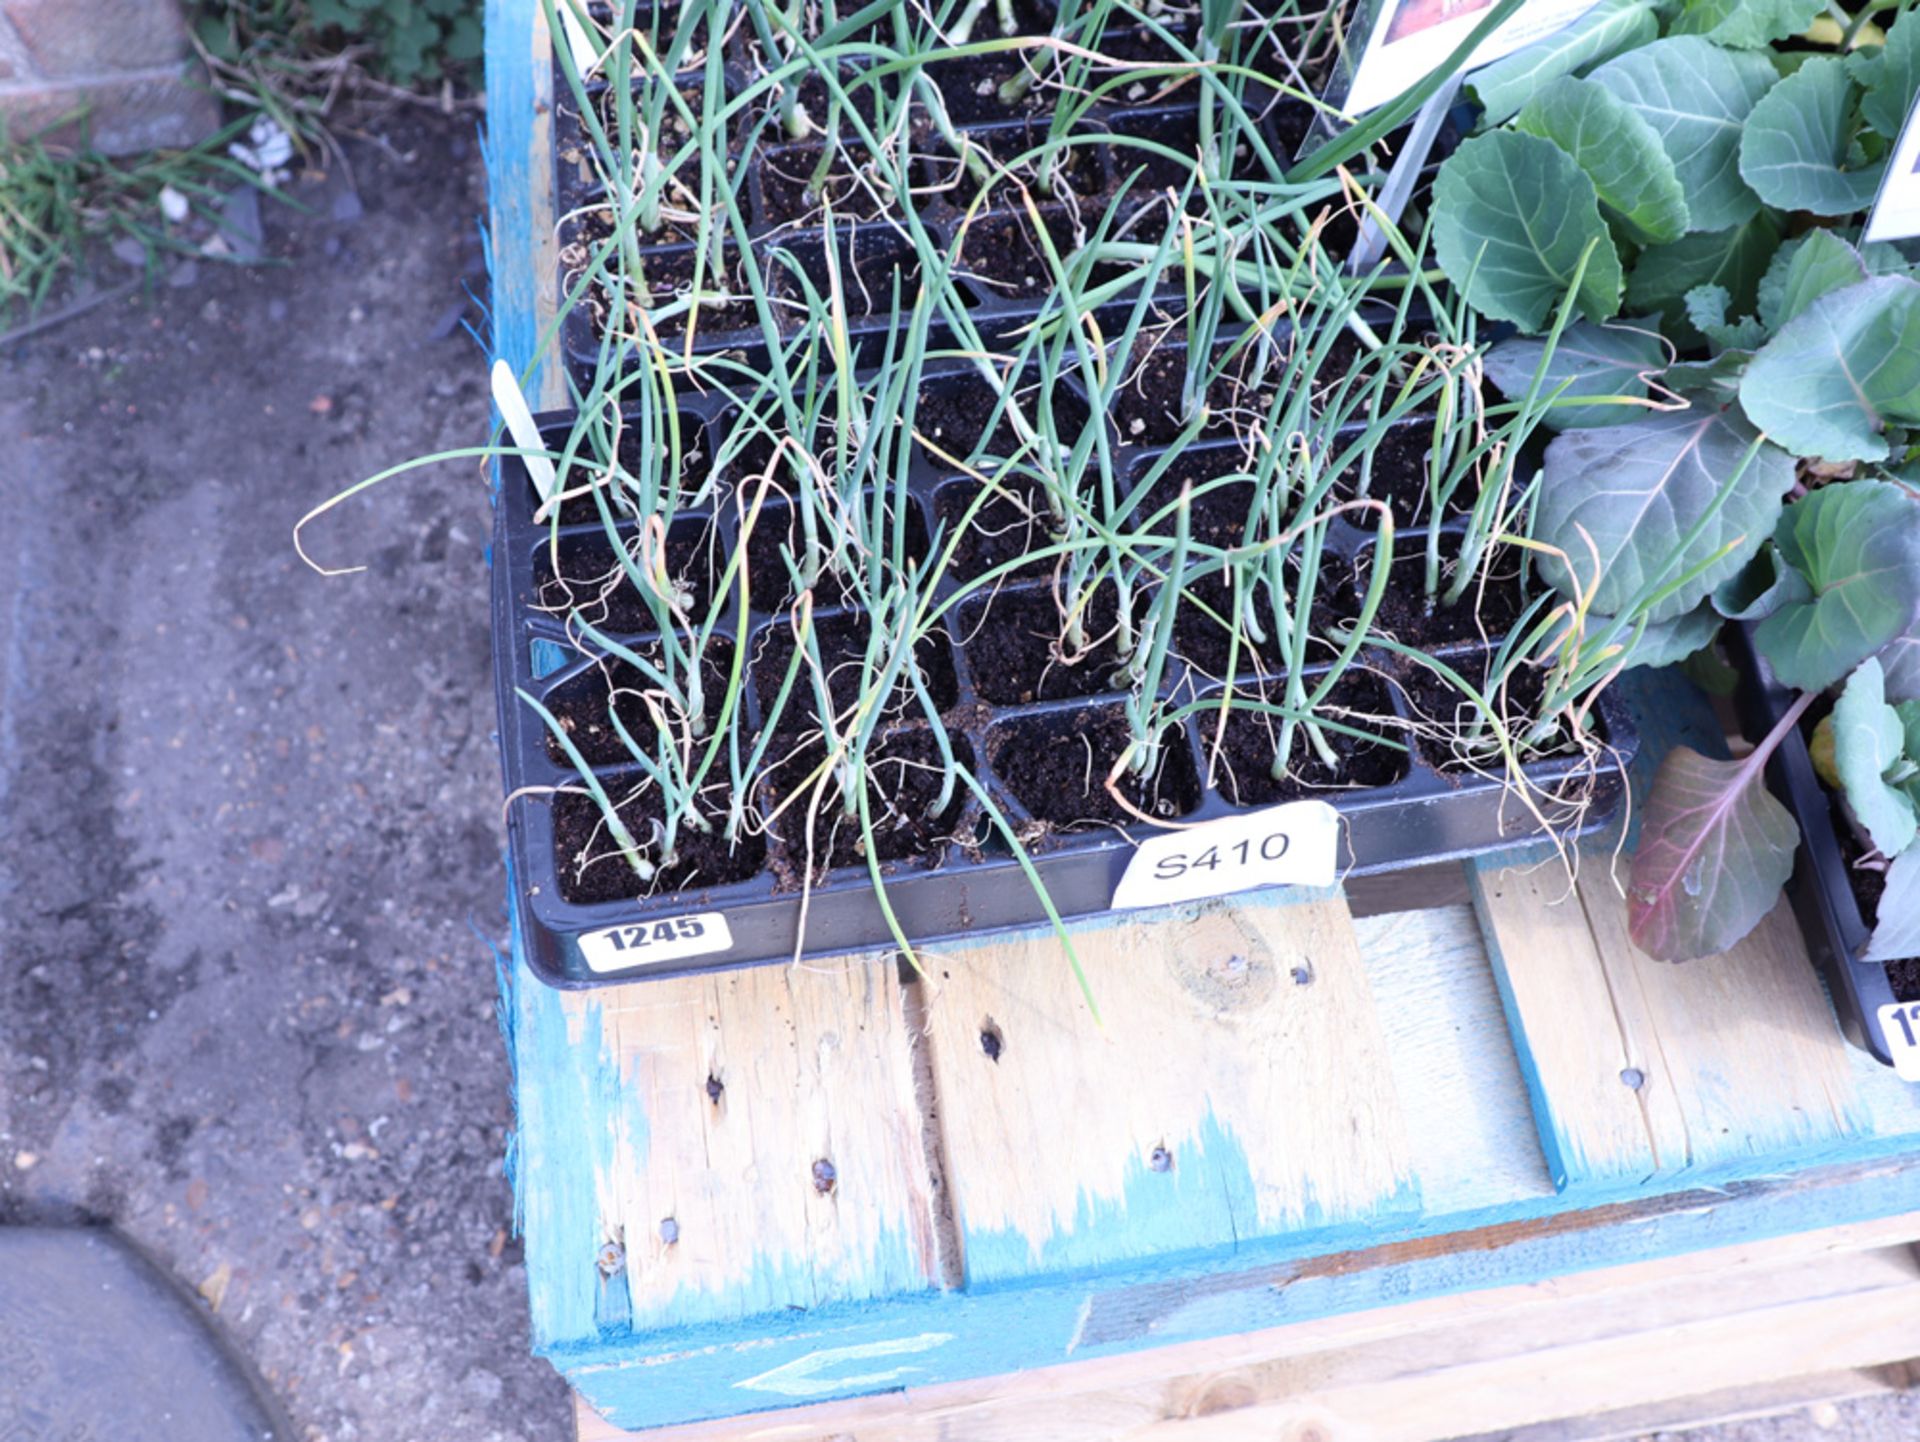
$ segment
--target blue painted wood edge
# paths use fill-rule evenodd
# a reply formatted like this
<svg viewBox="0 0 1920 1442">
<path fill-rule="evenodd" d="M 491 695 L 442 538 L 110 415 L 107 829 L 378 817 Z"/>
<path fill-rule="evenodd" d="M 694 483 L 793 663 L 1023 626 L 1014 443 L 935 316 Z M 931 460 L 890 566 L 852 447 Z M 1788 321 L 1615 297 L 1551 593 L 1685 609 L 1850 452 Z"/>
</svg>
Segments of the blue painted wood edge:
<svg viewBox="0 0 1920 1442">
<path fill-rule="evenodd" d="M 1137 1274 L 909 1297 L 866 1307 L 834 1306 L 769 1318 L 749 1335 L 734 1327 L 689 1328 L 618 1343 L 547 1349 L 547 1354 L 587 1400 L 617 1426 L 633 1429 L 714 1418 L 1109 1356 L 1166 1344 L 1237 1334 L 1389 1305 L 1647 1260 L 1920 1211 L 1920 1169 L 1907 1162 L 1671 1196 L 1660 1202 L 1593 1208 L 1559 1217 L 1506 1218 L 1506 1232 L 1461 1249 L 1414 1247 L 1369 1267 L 1344 1257 L 1276 1256 L 1250 1261 L 1233 1275 Z M 1492 1219 L 1454 1218 L 1466 1225 L 1494 1225 Z"/>
</svg>

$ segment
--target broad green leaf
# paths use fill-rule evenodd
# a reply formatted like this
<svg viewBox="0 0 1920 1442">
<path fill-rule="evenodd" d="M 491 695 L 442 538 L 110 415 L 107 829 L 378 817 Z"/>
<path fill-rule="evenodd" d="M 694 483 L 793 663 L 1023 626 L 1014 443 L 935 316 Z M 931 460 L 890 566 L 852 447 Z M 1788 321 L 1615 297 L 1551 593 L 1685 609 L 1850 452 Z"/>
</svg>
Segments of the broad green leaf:
<svg viewBox="0 0 1920 1442">
<path fill-rule="evenodd" d="M 1782 605 L 1756 627 L 1754 641 L 1783 684 L 1802 690 L 1823 690 L 1912 628 L 1920 614 L 1920 506 L 1901 487 L 1885 482 L 1854 480 L 1824 486 L 1784 509 L 1774 536 L 1783 564 L 1801 572 L 1810 586 L 1809 597 Z"/>
<path fill-rule="evenodd" d="M 1682 662 L 1710 643 L 1722 625 L 1722 619 L 1711 606 L 1704 603 L 1678 617 L 1649 623 L 1637 642 L 1632 643 L 1627 667 L 1661 667 Z M 1608 623 L 1605 617 L 1589 617 L 1590 632 Z"/>
<path fill-rule="evenodd" d="M 1729 319 L 1730 296 L 1723 286 L 1706 284 L 1689 291 L 1685 298 L 1688 321 L 1718 349 L 1751 352 L 1766 339 L 1766 330 L 1756 318 L 1749 316 L 1736 319 Z"/>
<path fill-rule="evenodd" d="M 1868 275 L 1895 274 L 1913 276 L 1916 266 L 1900 249 L 1897 243 L 1882 241 L 1859 244 L 1857 229 L 1848 237 L 1858 250 L 1866 267 Z"/>
<path fill-rule="evenodd" d="M 1663 244 L 1680 238 L 1688 230 L 1689 212 L 1679 178 L 1653 126 L 1625 101 L 1594 81 L 1565 77 L 1542 90 L 1517 117 L 1518 129 L 1551 141 L 1567 152 L 1590 178 L 1604 207 L 1623 221 L 1635 240 Z"/>
<path fill-rule="evenodd" d="M 1662 761 L 1650 791 L 1628 885 L 1629 934 L 1637 947 L 1658 960 L 1681 961 L 1721 953 L 1745 936 L 1771 909 L 1792 870 L 1799 833 L 1790 813 L 1762 784 L 1766 753 L 1758 751 L 1739 761 L 1715 761 L 1686 746 L 1675 746 Z"/>
<path fill-rule="evenodd" d="M 1831 716 L 1835 767 L 1849 807 L 1878 849 L 1891 858 L 1911 845 L 1920 830 L 1913 799 L 1886 782 L 1885 775 L 1901 758 L 1905 732 L 1901 717 L 1885 699 L 1883 674 L 1879 663 L 1870 657 L 1853 672 L 1836 702 Z"/>
<path fill-rule="evenodd" d="M 1657 37 L 1658 23 L 1650 6 L 1637 0 L 1603 0 L 1570 25 L 1469 75 L 1467 83 L 1483 107 L 1483 124 L 1492 128 L 1519 112 L 1546 85 L 1618 53 L 1647 44 Z"/>
<path fill-rule="evenodd" d="M 1920 955 L 1920 849 L 1905 852 L 1894 858 L 1886 874 L 1885 886 L 1877 904 L 1873 930 L 1861 953 L 1862 959 L 1871 962 L 1890 962 Z"/>
<path fill-rule="evenodd" d="M 1801 573 L 1781 564 L 1777 550 L 1769 543 L 1753 556 L 1741 570 L 1714 589 L 1712 603 L 1719 614 L 1729 619 L 1756 621 L 1763 619 L 1789 603 L 1804 602 L 1813 596 L 1811 585 Z"/>
<path fill-rule="evenodd" d="M 1657 309 L 1677 339 L 1690 339 L 1694 337 L 1684 318 L 1684 295 L 1701 284 L 1720 284 L 1729 292 L 1731 308 L 1737 313 L 1753 312 L 1757 287 L 1779 243 L 1779 228 L 1772 216 L 1763 210 L 1745 225 L 1729 233 L 1691 234 L 1672 244 L 1646 248 L 1635 263 L 1627 291 L 1627 304 L 1634 313 Z"/>
<path fill-rule="evenodd" d="M 1693 231 L 1722 231 L 1753 218 L 1760 201 L 1739 175 L 1740 130 L 1758 101 L 1775 84 L 1777 73 L 1765 57 L 1748 52 L 1726 50 L 1696 36 L 1674 36 L 1620 55 L 1597 69 L 1591 76 L 1641 113 L 1658 133 L 1683 185 Z"/>
<path fill-rule="evenodd" d="M 1594 610 L 1610 615 L 1629 611 L 1648 587 L 1664 585 L 1704 566 L 1698 577 L 1650 609 L 1650 620 L 1668 620 L 1690 612 L 1767 540 L 1794 479 L 1794 461 L 1775 447 L 1763 443 L 1748 461 L 1757 434 L 1736 410 L 1694 409 L 1648 414 L 1620 427 L 1563 433 L 1550 443 L 1544 456 L 1534 538 L 1563 552 L 1565 558 L 1539 552 L 1537 566 L 1544 581 L 1574 598 L 1576 574 Z M 1710 514 L 1696 537 L 1688 536 Z"/>
<path fill-rule="evenodd" d="M 1820 56 L 1806 61 L 1797 72 L 1783 79 L 1752 107 L 1739 148 L 1740 177 L 1768 204 L 1784 210 L 1831 216 L 1851 215 L 1873 203 L 1885 162 L 1858 169 L 1847 169 L 1854 87 L 1840 56 Z"/>
<path fill-rule="evenodd" d="M 1868 266 L 1858 250 L 1827 230 L 1816 229 L 1779 247 L 1758 288 L 1759 317 L 1770 331 L 1776 331 L 1821 296 L 1868 278 Z"/>
<path fill-rule="evenodd" d="M 1537 331 L 1570 290 L 1584 252 L 1593 247 L 1578 297 L 1579 308 L 1591 319 L 1605 319 L 1617 312 L 1621 285 L 1620 261 L 1599 210 L 1594 185 L 1571 158 L 1548 140 L 1508 131 L 1497 131 L 1468 140 L 1444 163 L 1436 180 L 1433 224 L 1436 256 L 1442 268 L 1477 311 Z"/>
<path fill-rule="evenodd" d="M 1756 354 L 1740 385 L 1740 400 L 1749 417 L 1774 439 L 1797 455 L 1835 460 L 1885 460 L 1890 450 L 1882 433 L 1888 424 L 1920 421 L 1920 281 L 1882 275 L 1825 294 L 1784 325 Z"/>
<path fill-rule="evenodd" d="M 1589 612 L 1581 623 L 1585 664 L 1611 664 L 1626 669 L 1671 666 L 1693 655 L 1715 638 L 1723 619 L 1704 604 L 1680 616 L 1647 623 L 1635 639 L 1636 623 L 1629 621 L 1609 644 L 1618 649 L 1614 655 L 1601 656 L 1597 649 L 1602 636 L 1617 622 L 1614 616 Z M 1573 624 L 1570 607 L 1562 606 L 1557 614 L 1560 618 L 1542 643 L 1539 655 L 1556 654 L 1566 643 Z"/>
<path fill-rule="evenodd" d="M 1686 0 L 1670 26 L 1670 32 L 1677 35 L 1698 35 L 1730 48 L 1757 49 L 1777 40 L 1801 34 L 1824 9 L 1824 0 Z"/>
<path fill-rule="evenodd" d="M 1603 324 L 1580 320 L 1566 326 L 1541 378 L 1539 397 L 1626 396 L 1643 399 L 1648 395 L 1647 376 L 1661 369 L 1664 349 L 1655 324 L 1649 319 L 1636 322 L 1616 321 Z M 1547 346 L 1543 340 L 1514 336 L 1492 347 L 1484 358 L 1485 375 L 1511 400 L 1526 397 Z M 1643 408 L 1625 405 L 1569 406 L 1557 403 L 1543 415 L 1545 424 L 1557 430 L 1619 425 L 1645 413 Z"/>
<path fill-rule="evenodd" d="M 1904 23 L 1892 26 L 1884 46 L 1878 52 L 1858 53 L 1848 58 L 1854 76 L 1867 91 L 1860 106 L 1862 119 L 1889 142 L 1896 141 L 1920 89 L 1920 26 Z"/>
<path fill-rule="evenodd" d="M 1702 362 L 1682 362 L 1669 366 L 1662 376 L 1663 386 L 1679 395 L 1693 397 L 1703 403 L 1722 407 L 1737 399 L 1739 382 L 1753 354 L 1749 351 L 1725 350 Z"/>
<path fill-rule="evenodd" d="M 1877 654 L 1886 678 L 1886 692 L 1889 700 L 1897 705 L 1920 700 L 1920 636 L 1903 635 L 1892 642 Z M 1920 748 L 1912 753 L 1920 757 Z"/>
</svg>

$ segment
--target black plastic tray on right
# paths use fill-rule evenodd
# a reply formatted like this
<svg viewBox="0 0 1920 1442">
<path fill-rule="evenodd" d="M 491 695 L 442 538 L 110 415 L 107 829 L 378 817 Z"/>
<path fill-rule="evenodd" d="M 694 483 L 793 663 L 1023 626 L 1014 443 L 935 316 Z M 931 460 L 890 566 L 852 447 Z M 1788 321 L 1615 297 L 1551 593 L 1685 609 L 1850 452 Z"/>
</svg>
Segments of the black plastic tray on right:
<svg viewBox="0 0 1920 1442">
<path fill-rule="evenodd" d="M 1771 790 L 1790 810 L 1799 828 L 1800 839 L 1788 893 L 1811 957 L 1826 983 L 1846 1039 L 1885 1066 L 1894 1063 L 1880 1024 L 1881 1008 L 1897 1002 L 1884 964 L 1861 958 L 1872 929 L 1860 910 L 1835 822 L 1834 799 L 1815 772 L 1804 735 L 1797 726 L 1787 733 L 1767 763 L 1766 774 Z M 1752 625 L 1738 622 L 1725 630 L 1741 680 L 1735 699 L 1743 726 L 1754 743 L 1768 734 L 1791 707 L 1796 694 L 1777 680 L 1753 641 Z"/>
</svg>

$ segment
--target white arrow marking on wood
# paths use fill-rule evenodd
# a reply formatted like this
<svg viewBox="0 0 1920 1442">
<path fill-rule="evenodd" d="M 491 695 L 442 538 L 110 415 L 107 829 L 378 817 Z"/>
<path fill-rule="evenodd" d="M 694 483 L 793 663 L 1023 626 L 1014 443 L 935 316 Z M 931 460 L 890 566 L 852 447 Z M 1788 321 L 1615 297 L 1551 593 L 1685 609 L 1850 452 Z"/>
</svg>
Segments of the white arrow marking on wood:
<svg viewBox="0 0 1920 1442">
<path fill-rule="evenodd" d="M 952 1333 L 925 1333 L 912 1337 L 851 1345 L 815 1351 L 733 1385 L 737 1389 L 769 1391 L 796 1397 L 815 1396 L 856 1386 L 877 1386 L 923 1368 L 898 1365 L 883 1371 L 824 1377 L 818 1374 L 841 1365 L 881 1357 L 928 1352 L 952 1340 Z"/>
</svg>

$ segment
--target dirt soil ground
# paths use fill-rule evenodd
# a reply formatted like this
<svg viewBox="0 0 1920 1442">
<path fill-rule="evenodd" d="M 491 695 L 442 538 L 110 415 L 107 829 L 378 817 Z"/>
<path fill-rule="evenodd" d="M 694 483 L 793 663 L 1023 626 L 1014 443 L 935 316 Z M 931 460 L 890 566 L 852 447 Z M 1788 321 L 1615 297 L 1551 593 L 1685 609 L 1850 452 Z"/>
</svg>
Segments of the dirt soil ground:
<svg viewBox="0 0 1920 1442">
<path fill-rule="evenodd" d="M 504 934 L 501 812 L 485 610 L 488 499 L 477 467 L 453 462 L 407 476 L 313 530 L 319 558 L 366 572 L 322 580 L 294 556 L 293 522 L 317 501 L 390 464 L 485 436 L 484 354 L 460 323 L 480 324 L 482 182 L 473 120 L 370 120 L 339 166 L 294 188 L 305 211 L 270 206 L 263 217 L 270 265 L 241 269 L 204 262 L 0 352 L 0 1222 L 85 1219 L 112 1223 L 216 1307 L 218 1323 L 269 1378 L 307 1442 L 557 1442 L 571 1434 L 565 1388 L 529 1351 L 525 1280 L 502 1163 L 512 1119 L 490 948 Z M 1723 1442 L 1920 1437 L 1920 1408 L 1911 1396 L 1711 1430 Z"/>
<path fill-rule="evenodd" d="M 512 1116 L 488 942 L 503 935 L 502 833 L 487 630 L 488 493 L 473 463 L 450 463 L 400 479 L 311 536 L 318 557 L 367 572 L 325 580 L 297 560 L 290 533 L 302 512 L 355 480 L 408 457 L 485 440 L 485 355 L 460 322 L 481 325 L 483 187 L 474 117 L 373 119 L 340 166 L 293 188 L 306 213 L 269 205 L 263 215 L 270 264 L 242 269 L 206 261 L 0 353 L 0 1221 L 110 1220 L 181 1280 L 218 1298 L 218 1320 L 265 1373 L 307 1439 L 557 1439 L 570 1435 L 565 1387 L 529 1350 L 525 1280 L 502 1163 Z M 103 285 L 132 274 L 109 256 L 98 269 Z"/>
</svg>

